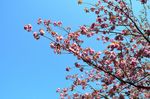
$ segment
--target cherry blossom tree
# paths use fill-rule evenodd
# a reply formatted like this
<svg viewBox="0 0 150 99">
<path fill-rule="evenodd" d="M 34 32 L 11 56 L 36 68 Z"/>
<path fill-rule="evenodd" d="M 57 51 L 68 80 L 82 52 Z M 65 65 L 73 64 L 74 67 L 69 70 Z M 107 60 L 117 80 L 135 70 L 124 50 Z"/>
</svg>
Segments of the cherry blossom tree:
<svg viewBox="0 0 150 99">
<path fill-rule="evenodd" d="M 52 48 L 56 54 L 60 54 L 66 53 L 74 55 L 77 59 L 77 62 L 74 63 L 74 66 L 66 67 L 66 72 L 71 72 L 72 70 L 76 70 L 76 74 L 71 74 L 66 76 L 66 80 L 71 80 L 72 84 L 66 88 L 58 88 L 57 91 L 60 95 L 60 99 L 102 99 L 100 98 L 109 99 L 109 98 L 116 99 L 122 99 L 126 98 L 137 99 L 150 99 L 150 21 L 149 23 L 150 15 L 149 17 L 150 9 L 150 4 L 149 0 L 97 0 L 97 4 L 88 3 L 81 0 L 77 0 L 79 5 L 84 4 L 88 4 L 88 9 L 87 7 L 83 10 L 87 13 L 91 13 L 95 15 L 95 20 L 92 24 L 88 25 L 81 25 L 79 29 L 75 31 L 72 31 L 71 27 L 65 27 L 61 21 L 52 22 L 51 20 L 44 20 L 40 18 L 38 19 L 37 24 L 42 27 L 37 32 L 32 30 L 32 25 L 28 24 L 24 26 L 24 29 L 29 32 L 33 33 L 33 37 L 38 41 L 42 36 L 50 41 L 50 48 Z M 86 40 L 91 39 L 89 38 L 94 38 L 98 42 L 102 42 L 104 46 L 104 50 L 95 50 L 95 49 L 85 45 Z M 140 16 L 137 16 L 134 12 L 135 7 L 133 2 L 138 2 L 141 7 Z M 56 28 L 62 29 L 66 33 L 58 33 Z"/>
</svg>

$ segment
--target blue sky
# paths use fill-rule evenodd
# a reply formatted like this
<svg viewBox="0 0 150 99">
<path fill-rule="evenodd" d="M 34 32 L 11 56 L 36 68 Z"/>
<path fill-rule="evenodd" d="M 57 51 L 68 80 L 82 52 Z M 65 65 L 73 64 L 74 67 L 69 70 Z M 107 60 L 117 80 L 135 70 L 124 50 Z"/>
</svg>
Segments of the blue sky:
<svg viewBox="0 0 150 99">
<path fill-rule="evenodd" d="M 83 24 L 88 24 L 92 22 L 95 17 L 90 14 L 85 14 L 83 10 L 83 6 L 79 6 L 77 3 L 77 0 L 1 0 L 0 13 L 1 11 L 0 18 L 0 35 L 1 33 L 0 42 L 0 99 L 58 99 L 58 94 L 54 91 L 59 87 L 63 88 L 69 86 L 69 82 L 65 80 L 66 73 L 65 68 L 67 65 L 72 66 L 76 59 L 71 55 L 63 55 L 59 56 L 53 53 L 53 52 L 49 47 L 49 41 L 43 38 L 38 41 L 34 40 L 31 34 L 23 30 L 24 25 L 30 23 L 37 29 L 36 20 L 40 17 L 44 19 L 61 20 L 65 26 L 71 26 L 75 31 L 79 26 Z M 85 0 L 89 2 L 94 0 Z M 90 45 L 95 46 L 94 43 Z"/>
<path fill-rule="evenodd" d="M 0 99 L 58 99 L 58 94 L 55 93 L 56 88 L 68 86 L 68 81 L 65 80 L 65 75 L 67 75 L 64 68 L 68 65 L 72 65 L 76 58 L 75 58 L 70 55 L 60 55 L 62 56 L 55 55 L 49 47 L 49 41 L 43 38 L 38 41 L 34 40 L 31 34 L 23 30 L 24 25 L 30 23 L 36 27 L 36 20 L 40 17 L 44 19 L 62 20 L 65 25 L 73 27 L 73 29 L 77 29 L 79 25 L 86 23 L 88 24 L 93 18 L 89 15 L 86 15 L 83 11 L 83 7 L 77 4 L 76 0 L 1 0 L 0 13 L 1 11 L 0 18 L 1 22 L 0 27 L 1 34 L 0 41 L 0 46 L 1 44 L 0 51 Z"/>
</svg>

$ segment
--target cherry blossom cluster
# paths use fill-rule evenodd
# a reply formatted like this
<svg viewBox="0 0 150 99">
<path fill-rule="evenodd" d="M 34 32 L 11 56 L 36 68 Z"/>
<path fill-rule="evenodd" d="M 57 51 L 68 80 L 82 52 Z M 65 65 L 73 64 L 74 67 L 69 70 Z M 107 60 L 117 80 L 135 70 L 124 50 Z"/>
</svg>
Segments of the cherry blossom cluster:
<svg viewBox="0 0 150 99">
<path fill-rule="evenodd" d="M 84 9 L 86 13 L 96 14 L 95 21 L 88 25 L 81 25 L 79 29 L 75 31 L 71 31 L 71 28 L 67 27 L 64 27 L 62 21 L 53 22 L 50 20 L 44 20 L 40 18 L 38 19 L 37 24 L 43 26 L 43 28 L 41 28 L 37 31 L 33 31 L 32 26 L 28 24 L 24 26 L 25 30 L 33 33 L 33 37 L 38 41 L 42 36 L 50 40 L 50 47 L 55 51 L 53 52 L 59 54 L 68 53 L 73 55 L 77 58 L 77 62 L 72 66 L 67 66 L 66 71 L 71 74 L 66 76 L 66 80 L 70 80 L 74 82 L 67 88 L 58 88 L 56 92 L 60 94 L 60 99 L 99 99 L 103 98 L 108 99 L 110 98 L 115 99 L 124 99 L 128 97 L 132 99 L 141 98 L 150 98 L 150 71 L 150 24 L 148 21 L 139 22 L 140 18 L 136 17 L 135 16 L 132 9 L 133 7 L 131 0 L 128 2 L 124 0 L 100 0 L 95 4 L 87 3 L 81 0 L 77 0 L 79 5 L 84 4 L 89 4 L 90 7 Z M 96 35 L 96 43 L 101 41 L 105 48 L 104 50 L 95 50 L 89 46 L 90 44 L 86 46 L 84 45 L 86 41 L 90 38 L 94 38 Z M 148 0 L 139 0 L 140 4 L 147 6 Z M 54 28 L 64 30 L 64 34 L 60 34 Z M 72 73 L 73 70 L 79 71 L 76 74 Z M 145 14 L 145 20 L 147 20 L 147 14 Z M 78 92 L 77 89 L 81 89 L 81 92 Z"/>
</svg>

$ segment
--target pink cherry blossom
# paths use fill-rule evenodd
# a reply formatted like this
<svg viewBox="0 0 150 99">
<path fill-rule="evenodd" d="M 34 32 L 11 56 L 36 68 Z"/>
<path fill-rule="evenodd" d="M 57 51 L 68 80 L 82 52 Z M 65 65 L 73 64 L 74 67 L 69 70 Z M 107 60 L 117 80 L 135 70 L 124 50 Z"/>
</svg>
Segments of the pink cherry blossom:
<svg viewBox="0 0 150 99">
<path fill-rule="evenodd" d="M 75 63 L 65 69 L 68 73 L 65 80 L 71 80 L 72 82 L 69 87 L 60 89 L 60 87 L 55 91 L 59 93 L 61 99 L 104 99 L 119 99 L 132 98 L 130 99 L 138 98 L 145 99 L 150 97 L 149 94 L 150 87 L 149 86 L 149 74 L 150 66 L 149 62 L 150 54 L 150 42 L 149 38 L 150 32 L 148 18 L 146 19 L 149 13 L 147 13 L 148 8 L 141 10 L 146 14 L 138 13 L 142 14 L 143 18 L 134 15 L 134 10 L 131 8 L 135 6 L 134 5 L 132 0 L 128 2 L 124 0 L 100 0 L 95 4 L 87 3 L 81 0 L 78 0 L 78 4 L 89 4 L 90 6 L 85 8 L 84 10 L 94 15 L 95 19 L 91 24 L 85 25 L 81 25 L 78 29 L 74 31 L 71 27 L 65 27 L 61 21 L 57 21 L 43 20 L 39 18 L 37 23 L 41 26 L 39 32 L 33 32 L 32 26 L 29 24 L 25 25 L 24 28 L 27 32 L 32 32 L 34 37 L 37 41 L 40 37 L 44 37 L 50 41 L 50 48 L 57 54 L 61 55 L 66 53 L 71 54 L 77 59 Z M 148 3 L 147 4 L 148 0 L 133 1 L 138 3 L 140 1 L 143 7 L 147 7 Z M 64 30 L 64 32 L 59 32 L 57 28 Z M 89 39 L 92 43 L 86 43 Z M 130 6 L 132 2 L 132 7 Z M 96 41 L 93 40 L 96 38 Z"/>
</svg>

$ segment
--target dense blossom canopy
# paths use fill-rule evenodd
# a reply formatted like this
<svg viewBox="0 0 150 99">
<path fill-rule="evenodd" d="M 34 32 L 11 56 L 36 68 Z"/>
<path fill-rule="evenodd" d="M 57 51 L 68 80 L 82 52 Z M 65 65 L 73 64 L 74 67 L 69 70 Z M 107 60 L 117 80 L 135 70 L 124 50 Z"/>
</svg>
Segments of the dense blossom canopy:
<svg viewBox="0 0 150 99">
<path fill-rule="evenodd" d="M 79 69 L 78 73 L 65 76 L 67 80 L 74 81 L 70 87 L 61 89 L 58 87 L 57 91 L 60 95 L 61 99 L 67 98 L 68 99 L 99 99 L 103 98 L 107 99 L 109 98 L 118 99 L 123 99 L 127 97 L 132 99 L 145 98 L 150 98 L 150 27 L 148 11 L 150 10 L 149 0 L 141 0 L 137 1 L 125 0 L 100 0 L 95 4 L 85 2 L 81 0 L 78 0 L 78 4 L 89 4 L 90 7 L 84 9 L 86 13 L 92 13 L 96 15 L 95 22 L 89 25 L 81 25 L 79 29 L 73 32 L 70 27 L 64 27 L 62 22 L 53 22 L 50 20 L 43 20 L 39 17 L 37 24 L 44 26 L 37 32 L 33 30 L 30 24 L 25 25 L 24 29 L 28 31 L 33 33 L 34 38 L 37 40 L 41 37 L 44 37 L 50 40 L 50 46 L 54 51 L 55 53 L 60 54 L 67 52 L 74 55 L 77 59 L 77 63 L 74 63 L 74 67 L 66 67 L 66 72 L 71 72 L 73 68 Z M 102 41 L 105 46 L 106 46 L 104 50 L 97 51 L 92 48 L 83 46 L 84 42 L 89 38 L 95 37 L 95 35 L 98 42 Z M 140 17 L 135 16 L 133 8 L 133 2 L 139 2 L 143 7 Z M 62 29 L 65 33 L 65 35 L 59 33 L 53 29 L 55 27 Z"/>
</svg>

